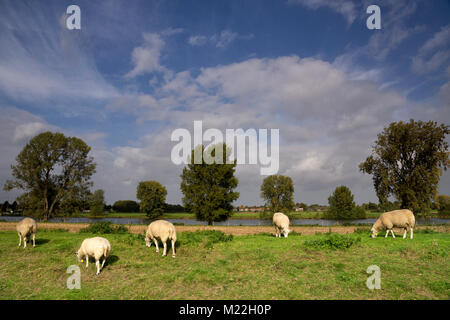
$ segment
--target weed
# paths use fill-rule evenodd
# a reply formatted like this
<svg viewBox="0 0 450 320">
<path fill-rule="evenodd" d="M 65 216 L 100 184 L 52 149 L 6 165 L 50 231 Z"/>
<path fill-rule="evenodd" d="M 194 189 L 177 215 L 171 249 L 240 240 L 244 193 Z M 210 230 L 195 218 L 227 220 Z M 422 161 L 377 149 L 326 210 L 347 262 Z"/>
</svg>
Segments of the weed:
<svg viewBox="0 0 450 320">
<path fill-rule="evenodd" d="M 307 240 L 304 244 L 309 247 L 314 247 L 322 249 L 347 249 L 356 244 L 361 242 L 361 237 L 354 237 L 349 235 L 331 234 L 329 233 L 323 238 Z"/>
</svg>

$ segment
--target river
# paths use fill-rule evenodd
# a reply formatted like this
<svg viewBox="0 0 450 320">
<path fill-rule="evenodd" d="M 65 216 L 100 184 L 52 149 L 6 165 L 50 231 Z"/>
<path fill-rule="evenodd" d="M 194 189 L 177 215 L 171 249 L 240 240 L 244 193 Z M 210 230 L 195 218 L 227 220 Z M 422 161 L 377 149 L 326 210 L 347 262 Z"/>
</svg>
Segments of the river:
<svg viewBox="0 0 450 320">
<path fill-rule="evenodd" d="M 106 217 L 100 218 L 72 217 L 62 218 L 58 217 L 49 219 L 49 222 L 70 223 L 93 223 L 103 221 L 108 221 L 115 224 L 129 224 L 146 225 L 152 221 L 145 218 L 110 218 Z M 346 224 L 361 225 L 372 225 L 376 220 L 376 218 L 367 218 L 369 219 L 349 220 L 337 220 L 315 219 L 291 219 L 291 225 L 308 225 L 333 226 Z M 223 222 L 215 222 L 214 225 L 219 226 L 259 226 L 272 225 L 272 220 L 248 219 L 230 219 Z M 434 218 L 429 218 L 427 219 L 416 219 L 417 225 L 431 225 L 450 224 L 450 219 Z M 164 219 L 175 224 L 184 225 L 207 225 L 207 223 L 202 221 L 198 221 L 194 219 Z M 0 221 L 20 221 L 25 217 L 19 216 L 0 216 Z"/>
</svg>

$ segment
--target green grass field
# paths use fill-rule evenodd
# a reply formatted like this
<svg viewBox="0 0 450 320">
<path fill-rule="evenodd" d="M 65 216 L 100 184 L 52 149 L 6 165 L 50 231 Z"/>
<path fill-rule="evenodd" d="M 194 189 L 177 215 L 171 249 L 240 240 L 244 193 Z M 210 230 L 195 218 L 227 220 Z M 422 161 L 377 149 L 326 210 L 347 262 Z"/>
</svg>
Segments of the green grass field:
<svg viewBox="0 0 450 320">
<path fill-rule="evenodd" d="M 328 249 L 320 245 L 327 235 L 302 236 L 294 233 L 287 238 L 276 238 L 269 234 L 262 234 L 247 236 L 236 236 L 230 241 L 211 244 L 206 235 L 184 232 L 179 234 L 177 244 L 177 258 L 163 257 L 155 252 L 155 247 L 145 247 L 142 235 L 130 234 L 106 234 L 112 246 L 111 256 L 99 276 L 95 276 L 95 262 L 91 262 L 88 269 L 76 260 L 75 253 L 83 239 L 94 235 L 59 231 L 38 231 L 36 249 L 29 244 L 26 249 L 17 247 L 18 237 L 14 231 L 0 231 L 0 299 L 450 299 L 450 267 L 448 254 L 450 250 L 450 234 L 424 231 L 415 233 L 415 239 L 389 238 L 379 237 L 372 240 L 366 232 L 342 236 L 348 241 L 361 240 L 347 249 Z M 365 271 L 369 265 L 378 265 L 381 270 L 381 290 L 370 290 L 365 286 L 368 275 Z M 65 272 L 73 263 L 81 267 L 81 289 L 68 290 L 65 283 L 70 275 Z"/>
</svg>

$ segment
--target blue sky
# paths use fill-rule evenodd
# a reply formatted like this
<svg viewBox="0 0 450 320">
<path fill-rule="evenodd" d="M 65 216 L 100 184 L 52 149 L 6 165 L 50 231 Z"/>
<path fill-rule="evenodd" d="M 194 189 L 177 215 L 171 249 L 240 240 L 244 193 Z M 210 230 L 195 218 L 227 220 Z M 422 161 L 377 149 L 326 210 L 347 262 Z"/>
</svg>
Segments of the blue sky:
<svg viewBox="0 0 450 320">
<path fill-rule="evenodd" d="M 108 202 L 123 199 L 135 199 L 137 183 L 142 180 L 158 180 L 168 188 L 168 202 L 181 203 L 180 178 L 182 168 L 170 162 L 170 152 L 174 144 L 169 138 L 175 128 L 193 129 L 193 120 L 203 120 L 205 128 L 280 128 L 280 174 L 290 175 L 294 180 L 296 201 L 326 204 L 329 194 L 339 185 L 349 185 L 358 203 L 376 200 L 370 177 L 359 172 L 357 167 L 368 155 L 378 133 L 391 122 L 413 118 L 417 120 L 432 120 L 448 124 L 450 103 L 450 3 L 446 1 L 354 1 L 348 0 L 218 1 L 0 1 L 0 138 L 1 142 L 0 183 L 10 178 L 10 166 L 21 149 L 32 136 L 48 129 L 83 138 L 90 145 L 97 164 L 97 174 L 93 177 L 94 189 L 103 188 Z M 259 174 L 259 166 L 241 165 L 237 171 L 241 196 L 236 204 L 260 205 L 259 187 L 264 177 Z M 381 7 L 381 30 L 368 30 L 366 7 L 375 3 Z M 68 30 L 66 8 L 73 3 L 81 8 L 81 30 Z M 450 194 L 450 179 L 447 172 L 441 179 L 440 193 Z M 0 200 L 13 200 L 19 193 L 1 191 Z"/>
</svg>

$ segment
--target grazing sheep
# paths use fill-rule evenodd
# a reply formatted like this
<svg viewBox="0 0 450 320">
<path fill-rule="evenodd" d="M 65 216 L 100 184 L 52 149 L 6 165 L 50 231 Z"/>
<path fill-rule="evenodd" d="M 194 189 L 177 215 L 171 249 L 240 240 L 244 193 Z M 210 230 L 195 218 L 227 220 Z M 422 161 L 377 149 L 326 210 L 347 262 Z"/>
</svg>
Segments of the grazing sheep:
<svg viewBox="0 0 450 320">
<path fill-rule="evenodd" d="M 27 241 L 27 237 L 31 234 L 33 242 L 33 247 L 35 247 L 35 238 L 37 231 L 37 224 L 35 220 L 31 218 L 25 218 L 19 222 L 16 227 L 17 233 L 18 231 L 19 241 L 19 247 L 21 246 L 22 236 L 24 240 L 24 248 L 26 248 Z"/>
<path fill-rule="evenodd" d="M 162 256 L 166 256 L 167 249 L 167 245 L 166 243 L 169 238 L 171 240 L 172 250 L 172 257 L 176 258 L 175 257 L 175 243 L 177 239 L 176 235 L 176 231 L 174 225 L 168 221 L 162 220 L 157 220 L 151 223 L 150 223 L 147 229 L 145 238 L 146 246 L 149 247 L 151 246 L 151 239 L 155 244 L 156 248 L 156 252 L 159 252 L 159 250 L 157 238 L 159 238 L 163 244 L 164 248 Z"/>
<path fill-rule="evenodd" d="M 76 254 L 79 262 L 83 262 L 82 258 L 85 257 L 86 261 L 86 268 L 88 267 L 89 257 L 91 256 L 95 258 L 96 263 L 97 271 L 96 275 L 98 275 L 103 267 L 107 258 L 110 254 L 111 248 L 110 244 L 108 240 L 102 237 L 95 237 L 91 238 L 88 238 L 83 241 L 80 248 Z M 103 261 L 101 267 L 100 266 L 99 261 L 103 256 Z"/>
<path fill-rule="evenodd" d="M 410 231 L 410 238 L 413 239 L 413 229 L 415 225 L 415 218 L 413 214 L 410 210 L 406 209 L 396 210 L 388 212 L 383 213 L 375 223 L 371 229 L 372 234 L 372 238 L 375 238 L 380 230 L 387 229 L 385 237 L 387 237 L 390 230 L 394 239 L 395 237 L 394 233 L 392 229 L 394 227 L 400 228 L 404 228 L 404 232 L 403 237 L 405 239 L 409 227 Z"/>
<path fill-rule="evenodd" d="M 289 217 L 284 214 L 280 212 L 278 212 L 273 215 L 273 224 L 275 228 L 276 237 L 281 237 L 281 233 L 283 233 L 284 237 L 287 238 L 289 233 L 292 231 L 289 229 Z"/>
</svg>

